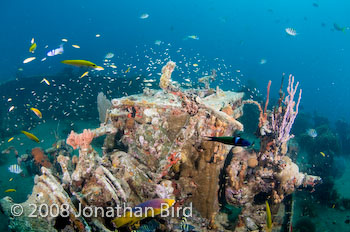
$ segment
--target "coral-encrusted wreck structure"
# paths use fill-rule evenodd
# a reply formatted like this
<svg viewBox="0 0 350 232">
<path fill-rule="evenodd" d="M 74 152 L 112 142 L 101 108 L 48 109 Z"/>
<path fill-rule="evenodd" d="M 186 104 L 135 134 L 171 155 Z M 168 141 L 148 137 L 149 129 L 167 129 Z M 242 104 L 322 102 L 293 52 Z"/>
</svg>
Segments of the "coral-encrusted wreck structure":
<svg viewBox="0 0 350 232">
<path fill-rule="evenodd" d="M 282 99 L 279 106 L 271 111 L 267 111 L 267 102 L 264 111 L 257 102 L 242 101 L 243 93 L 217 90 L 181 90 L 172 84 L 171 76 L 176 64 L 170 61 L 163 67 L 159 91 L 147 89 L 142 94 L 116 99 L 109 101 L 100 93 L 98 100 L 101 125 L 98 129 L 88 129 L 79 134 L 72 131 L 66 143 L 79 150 L 79 158 L 62 155 L 57 157 L 59 175 L 54 174 L 50 168 L 42 167 L 42 175 L 36 177 L 32 195 L 23 203 L 24 213 L 20 218 L 11 216 L 12 199 L 8 197 L 1 200 L 1 208 L 10 218 L 10 228 L 19 231 L 57 231 L 61 229 L 68 231 L 114 231 L 113 218 L 100 214 L 93 217 L 76 216 L 79 207 L 99 207 L 104 209 L 119 206 L 134 206 L 145 201 L 156 198 L 169 198 L 177 200 L 173 208 L 193 206 L 193 215 L 186 220 L 198 231 L 231 231 L 219 210 L 221 205 L 226 203 L 243 208 L 235 231 L 257 230 L 264 227 L 265 219 L 264 204 L 254 202 L 254 197 L 265 192 L 265 198 L 270 200 L 271 204 L 279 205 L 283 198 L 301 186 L 314 185 L 320 178 L 299 173 L 298 167 L 287 155 L 287 143 L 290 137 L 290 128 L 297 113 L 298 104 L 294 103 L 293 99 L 297 86 L 293 87 L 293 77 L 288 85 L 288 96 Z M 236 132 L 243 130 L 243 125 L 237 120 L 242 114 L 245 103 L 253 103 L 258 105 L 261 111 L 259 127 L 261 142 L 260 151 L 230 146 L 215 142 L 207 141 L 206 136 L 230 136 Z M 69 204 L 68 217 L 28 217 L 32 209 L 29 204 L 39 205 L 44 203 L 61 205 Z M 164 218 L 160 219 L 162 231 L 180 231 L 181 214 L 179 218 Z M 95 137 L 104 136 L 103 154 L 98 154 L 90 144 Z"/>
</svg>

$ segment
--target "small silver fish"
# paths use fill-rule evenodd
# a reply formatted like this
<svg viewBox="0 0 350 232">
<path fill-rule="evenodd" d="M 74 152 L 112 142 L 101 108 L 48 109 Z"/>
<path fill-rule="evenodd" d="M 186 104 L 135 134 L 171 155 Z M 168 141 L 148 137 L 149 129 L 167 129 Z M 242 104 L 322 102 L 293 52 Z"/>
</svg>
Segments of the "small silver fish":
<svg viewBox="0 0 350 232">
<path fill-rule="evenodd" d="M 149 14 L 145 13 L 141 15 L 140 18 L 141 19 L 145 19 L 149 18 Z"/>
<path fill-rule="evenodd" d="M 316 130 L 314 129 L 308 129 L 306 132 L 310 137 L 314 138 L 318 137 L 316 136 L 318 135 Z"/>
<path fill-rule="evenodd" d="M 114 57 L 114 54 L 110 52 L 106 54 L 105 59 L 110 59 Z"/>
<path fill-rule="evenodd" d="M 19 174 L 23 171 L 20 167 L 19 165 L 15 164 L 11 165 L 10 165 L 8 169 L 11 173 Z"/>
<path fill-rule="evenodd" d="M 292 36 L 296 36 L 297 34 L 296 30 L 293 28 L 286 28 L 285 31 L 288 35 Z"/>
</svg>

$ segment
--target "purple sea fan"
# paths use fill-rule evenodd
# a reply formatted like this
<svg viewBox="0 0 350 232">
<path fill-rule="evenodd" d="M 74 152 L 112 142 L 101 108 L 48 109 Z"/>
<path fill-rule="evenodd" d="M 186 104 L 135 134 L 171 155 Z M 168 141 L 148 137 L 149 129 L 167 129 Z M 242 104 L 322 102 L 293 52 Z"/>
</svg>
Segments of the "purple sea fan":
<svg viewBox="0 0 350 232">
<path fill-rule="evenodd" d="M 272 116 L 272 127 L 277 133 L 277 141 L 281 144 L 287 142 L 289 139 L 295 137 L 292 135 L 290 135 L 290 132 L 295 119 L 298 113 L 298 108 L 300 103 L 302 91 L 300 88 L 297 104 L 296 102 L 295 104 L 294 97 L 295 96 L 299 83 L 298 81 L 294 87 L 294 76 L 290 75 L 289 76 L 289 80 L 287 89 L 288 95 L 289 96 L 286 96 L 284 100 L 284 104 L 285 106 L 283 111 L 278 110 L 273 113 Z"/>
</svg>

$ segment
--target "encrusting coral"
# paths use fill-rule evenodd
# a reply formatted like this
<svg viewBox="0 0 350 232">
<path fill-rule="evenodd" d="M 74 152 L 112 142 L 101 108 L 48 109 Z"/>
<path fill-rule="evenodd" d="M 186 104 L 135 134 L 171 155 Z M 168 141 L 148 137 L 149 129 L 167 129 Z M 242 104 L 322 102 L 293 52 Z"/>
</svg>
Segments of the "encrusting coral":
<svg viewBox="0 0 350 232">
<path fill-rule="evenodd" d="M 49 160 L 47 156 L 41 148 L 37 147 L 35 148 L 33 148 L 31 152 L 32 155 L 36 164 L 41 167 L 42 166 L 48 168 L 50 168 L 52 165 Z"/>
<path fill-rule="evenodd" d="M 267 193 L 277 203 L 300 186 L 314 185 L 320 179 L 299 172 L 298 167 L 282 152 L 282 146 L 289 139 L 280 139 L 282 133 L 284 138 L 290 138 L 288 129 L 282 130 L 282 126 L 289 126 L 296 114 L 292 109 L 293 98 L 296 88 L 289 87 L 291 96 L 284 100 L 287 107 L 281 106 L 281 111 L 274 111 L 274 122 L 266 105 L 260 121 L 262 148 L 259 152 L 249 149 L 234 147 L 216 142 L 207 141 L 206 136 L 230 136 L 237 131 L 243 130 L 243 125 L 236 120 L 243 114 L 243 94 L 217 89 L 210 94 L 207 90 L 180 90 L 172 85 L 171 75 L 176 66 L 171 60 L 163 67 L 160 82 L 161 91 L 147 91 L 143 94 L 134 95 L 111 100 L 111 105 L 104 115 L 106 119 L 99 128 L 84 130 L 80 135 L 72 131 L 66 141 L 75 149 L 79 148 L 79 158 L 60 155 L 56 158 L 60 166 L 59 179 L 54 178 L 49 169 L 42 167 L 43 175 L 37 176 L 32 195 L 23 205 L 56 202 L 61 205 L 65 202 L 72 205 L 72 214 L 76 208 L 73 202 L 81 204 L 81 207 L 99 207 L 103 208 L 133 206 L 154 198 L 168 198 L 176 200 L 175 208 L 193 205 L 194 214 L 192 218 L 188 218 L 198 231 L 226 230 L 214 219 L 221 216 L 219 212 L 222 196 L 230 204 L 244 207 L 244 214 L 261 206 L 254 204 L 254 197 L 262 192 Z M 98 230 L 110 231 L 115 229 L 111 223 L 113 219 L 99 214 L 95 218 L 69 217 L 65 230 L 83 231 Z M 54 227 L 56 218 L 32 218 L 17 217 L 11 218 L 10 225 L 17 228 L 23 227 L 34 228 L 34 224 L 46 224 L 39 231 L 57 231 Z M 239 217 L 252 228 L 263 223 L 261 215 L 253 215 L 248 218 L 243 214 Z M 93 139 L 105 135 L 102 157 L 90 145 Z M 163 218 L 162 225 L 172 231 L 176 231 L 176 224 L 181 222 L 181 218 Z M 8 198 L 1 200 L 1 206 L 7 215 L 13 202 Z M 274 137 L 270 133 L 275 127 L 279 132 Z M 35 200 L 39 195 L 41 200 Z"/>
<path fill-rule="evenodd" d="M 287 143 L 293 136 L 290 132 L 296 116 L 297 116 L 302 91 L 300 90 L 297 103 L 293 101 L 299 84 L 294 85 L 294 77 L 290 75 L 287 89 L 288 95 L 284 95 L 282 89 L 283 85 L 281 85 L 279 103 L 271 111 L 267 110 L 269 99 L 271 80 L 268 84 L 267 91 L 267 97 L 264 110 L 259 103 L 251 100 L 244 101 L 243 104 L 254 104 L 258 106 L 260 112 L 259 125 L 260 151 L 252 156 L 246 151 L 242 151 L 236 154 L 227 168 L 227 172 L 229 177 L 226 187 L 226 199 L 228 203 L 245 208 L 239 218 L 244 218 L 245 211 L 250 211 L 250 220 L 256 223 L 264 223 L 257 213 L 253 213 L 248 208 L 258 207 L 253 205 L 254 200 L 259 194 L 264 193 L 271 199 L 274 204 L 280 204 L 285 197 L 301 187 L 313 187 L 322 180 L 320 177 L 308 175 L 304 173 L 300 173 L 298 166 L 287 156 Z M 240 232 L 240 227 L 235 229 Z"/>
<path fill-rule="evenodd" d="M 92 141 L 95 135 L 90 129 L 84 129 L 83 133 L 79 134 L 78 134 L 73 131 L 71 131 L 71 132 L 67 139 L 67 144 L 72 146 L 73 148 L 74 149 L 81 148 L 81 150 L 86 151 L 90 148 L 90 144 Z"/>
<path fill-rule="evenodd" d="M 172 73 L 174 70 L 176 66 L 176 63 L 172 61 L 169 61 L 162 69 L 162 74 L 160 78 L 160 86 L 163 90 L 168 89 L 171 85 L 171 77 Z"/>
</svg>

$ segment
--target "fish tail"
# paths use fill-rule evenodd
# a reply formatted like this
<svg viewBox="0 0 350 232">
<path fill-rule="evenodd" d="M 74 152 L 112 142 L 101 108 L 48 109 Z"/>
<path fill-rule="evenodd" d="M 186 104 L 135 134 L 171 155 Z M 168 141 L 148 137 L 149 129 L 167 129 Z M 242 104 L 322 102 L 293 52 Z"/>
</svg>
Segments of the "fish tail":
<svg viewBox="0 0 350 232">
<path fill-rule="evenodd" d="M 271 211 L 267 200 L 265 201 L 266 205 L 266 218 L 267 228 L 270 229 L 272 228 L 272 222 Z"/>
<path fill-rule="evenodd" d="M 207 141 L 214 141 L 218 142 L 220 140 L 216 137 L 213 137 L 209 136 L 205 138 L 207 138 Z"/>
<path fill-rule="evenodd" d="M 207 137 L 208 139 L 208 141 L 221 142 L 219 143 L 230 144 L 235 145 L 231 143 L 233 142 L 231 140 L 233 139 L 230 137 Z"/>
</svg>

